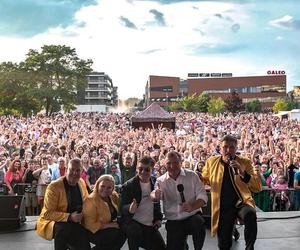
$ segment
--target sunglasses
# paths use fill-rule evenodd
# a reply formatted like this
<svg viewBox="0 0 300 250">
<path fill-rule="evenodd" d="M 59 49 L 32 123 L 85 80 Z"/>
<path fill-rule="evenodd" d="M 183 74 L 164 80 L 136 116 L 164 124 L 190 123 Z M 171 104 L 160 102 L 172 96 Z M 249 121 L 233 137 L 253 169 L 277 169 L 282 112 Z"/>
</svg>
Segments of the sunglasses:
<svg viewBox="0 0 300 250">
<path fill-rule="evenodd" d="M 150 167 L 142 168 L 144 167 L 138 167 L 138 171 L 142 172 L 142 171 L 146 172 L 150 172 L 151 171 Z"/>
</svg>

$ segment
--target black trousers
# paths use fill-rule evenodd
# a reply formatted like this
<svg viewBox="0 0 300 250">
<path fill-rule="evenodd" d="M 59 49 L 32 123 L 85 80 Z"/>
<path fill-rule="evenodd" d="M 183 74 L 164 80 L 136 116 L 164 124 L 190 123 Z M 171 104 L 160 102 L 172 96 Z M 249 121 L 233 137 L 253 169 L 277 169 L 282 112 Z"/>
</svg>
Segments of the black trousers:
<svg viewBox="0 0 300 250">
<path fill-rule="evenodd" d="M 127 237 L 129 250 L 138 250 L 140 246 L 141 247 L 147 250 L 162 250 L 166 249 L 164 240 L 163 239 L 160 233 L 157 229 L 152 226 L 150 226 L 144 225 L 134 220 L 131 220 L 123 227 Z"/>
<path fill-rule="evenodd" d="M 55 250 L 68 250 L 66 249 L 75 250 L 89 250 L 91 249 L 90 244 L 88 238 L 87 230 L 80 225 L 82 224 L 70 222 L 56 222 L 54 226 L 54 246 Z"/>
<path fill-rule="evenodd" d="M 205 222 L 201 214 L 197 212 L 197 214 L 191 216 L 186 219 L 182 220 L 169 220 L 166 222 L 167 238 L 167 250 L 184 250 L 186 246 L 186 240 L 188 235 L 192 235 L 193 242 L 195 250 L 199 250 L 202 249 L 204 243 L 206 231 L 205 226 Z"/>
<path fill-rule="evenodd" d="M 243 220 L 245 227 L 244 234 L 246 245 L 246 250 L 253 250 L 257 235 L 257 220 L 256 213 L 255 209 L 248 205 L 245 205 L 240 208 L 220 208 L 220 214 L 217 234 L 218 236 L 218 245 L 219 249 L 224 250 L 229 250 L 232 245 L 232 236 L 233 228 L 237 218 Z"/>
<path fill-rule="evenodd" d="M 125 235 L 121 229 L 115 228 L 106 228 L 108 229 L 99 230 L 95 233 L 94 234 L 90 232 L 89 231 L 89 236 L 90 240 L 94 245 L 95 243 L 95 247 L 93 247 L 93 250 L 118 250 L 122 247 L 126 240 L 126 239 Z"/>
</svg>

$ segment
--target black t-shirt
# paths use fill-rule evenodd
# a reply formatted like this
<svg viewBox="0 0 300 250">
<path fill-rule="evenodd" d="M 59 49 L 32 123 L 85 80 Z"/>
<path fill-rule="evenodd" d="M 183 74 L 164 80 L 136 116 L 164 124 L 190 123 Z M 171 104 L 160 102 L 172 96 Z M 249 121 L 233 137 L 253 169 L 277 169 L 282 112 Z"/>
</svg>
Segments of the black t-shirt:
<svg viewBox="0 0 300 250">
<path fill-rule="evenodd" d="M 64 179 L 64 183 L 66 191 L 67 198 L 68 204 L 67 212 L 70 213 L 76 212 L 74 211 L 81 212 L 82 210 L 82 206 L 83 204 L 82 199 L 82 195 L 78 184 L 77 184 L 74 186 L 69 185 L 66 180 L 67 179 Z"/>
<path fill-rule="evenodd" d="M 25 179 L 25 183 L 32 184 L 33 181 L 36 180 L 37 180 L 33 175 L 33 171 L 31 170 L 29 170 L 26 175 Z"/>
<path fill-rule="evenodd" d="M 289 165 L 288 170 L 288 186 L 289 188 L 293 188 L 294 182 L 294 175 L 296 171 L 294 170 L 298 169 L 294 164 L 290 164 L 292 165 Z"/>
<path fill-rule="evenodd" d="M 235 190 L 232 182 L 230 176 L 229 171 L 231 171 L 233 177 L 234 175 L 232 168 L 226 163 L 221 160 L 222 165 L 223 163 L 224 168 L 224 172 L 221 190 L 220 205 L 220 206 L 224 208 L 224 207 L 228 208 L 235 207 L 236 204 L 239 199 L 238 195 Z"/>
</svg>

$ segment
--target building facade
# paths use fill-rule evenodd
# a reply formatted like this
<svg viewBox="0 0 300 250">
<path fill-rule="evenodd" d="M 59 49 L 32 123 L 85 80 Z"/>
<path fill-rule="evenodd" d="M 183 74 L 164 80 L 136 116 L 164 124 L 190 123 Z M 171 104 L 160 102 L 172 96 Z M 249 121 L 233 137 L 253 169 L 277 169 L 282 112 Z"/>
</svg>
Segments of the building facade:
<svg viewBox="0 0 300 250">
<path fill-rule="evenodd" d="M 78 98 L 79 104 L 77 107 L 77 111 L 84 112 L 92 112 L 96 111 L 101 112 L 107 112 L 111 108 L 117 106 L 118 98 L 117 87 L 113 85 L 112 79 L 108 75 L 103 72 L 93 72 L 86 76 L 88 82 L 87 86 L 84 90 L 78 91 Z"/>
<path fill-rule="evenodd" d="M 188 95 L 190 96 L 194 94 L 200 95 L 203 91 L 214 97 L 221 97 L 224 99 L 233 92 L 237 92 L 245 104 L 246 103 L 257 99 L 262 103 L 263 107 L 271 107 L 278 98 L 287 96 L 286 87 L 286 75 L 247 76 L 243 77 L 234 77 L 229 73 L 224 74 L 218 73 L 207 73 L 201 74 L 193 73 L 188 75 L 188 79 L 183 80 L 176 77 L 150 76 L 146 86 L 146 102 L 148 105 L 153 102 L 158 102 L 162 106 L 166 106 L 171 102 L 175 101 L 184 96 Z"/>
</svg>

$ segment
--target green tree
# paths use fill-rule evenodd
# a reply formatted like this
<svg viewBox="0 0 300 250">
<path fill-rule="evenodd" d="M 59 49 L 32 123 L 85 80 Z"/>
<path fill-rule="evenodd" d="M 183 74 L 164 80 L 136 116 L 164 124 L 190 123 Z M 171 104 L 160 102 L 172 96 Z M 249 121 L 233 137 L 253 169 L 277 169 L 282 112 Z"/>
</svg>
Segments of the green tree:
<svg viewBox="0 0 300 250">
<path fill-rule="evenodd" d="M 272 108 L 275 113 L 277 113 L 281 111 L 287 111 L 289 107 L 288 103 L 284 100 L 285 99 L 280 98 L 278 99 L 277 99 Z"/>
<path fill-rule="evenodd" d="M 62 105 L 66 111 L 73 110 L 77 101 L 77 90 L 85 87 L 87 83 L 86 75 L 91 72 L 92 59 L 84 60 L 77 57 L 76 50 L 64 45 L 45 45 L 41 48 L 41 52 L 30 49 L 25 60 L 21 65 L 22 70 L 32 76 L 31 79 L 28 95 L 33 96 L 40 102 L 40 106 L 45 109 L 46 115 L 49 115 L 54 112 L 60 110 L 60 106 Z"/>
<path fill-rule="evenodd" d="M 200 96 L 199 94 L 197 97 L 196 93 L 190 96 L 186 96 L 184 97 L 180 100 L 178 102 L 179 107 L 181 107 L 184 111 L 191 112 L 195 111 L 202 112 L 207 112 L 208 107 L 208 103 L 210 99 L 210 96 L 206 93 L 202 92 Z"/>
<path fill-rule="evenodd" d="M 197 110 L 197 100 L 196 93 L 195 93 L 191 96 L 186 96 L 184 97 L 178 102 L 180 107 L 182 107 L 183 110 L 187 112 L 192 112 Z"/>
<path fill-rule="evenodd" d="M 208 104 L 211 98 L 210 97 L 208 94 L 209 93 L 202 92 L 201 95 L 199 95 L 196 101 L 196 107 L 198 111 L 203 112 L 207 112 L 208 110 Z"/>
<path fill-rule="evenodd" d="M 31 79 L 30 75 L 25 73 L 21 68 L 19 64 L 10 62 L 4 62 L 0 64 L 0 110 L 2 114 L 19 114 L 26 115 L 30 113 L 36 113 L 40 110 L 39 104 L 35 97 L 29 95 L 29 90 L 28 86 Z"/>
<path fill-rule="evenodd" d="M 262 108 L 261 102 L 257 99 L 254 100 L 250 102 L 246 103 L 245 107 L 247 112 L 261 112 Z"/>
<path fill-rule="evenodd" d="M 226 110 L 230 112 L 235 113 L 244 110 L 244 105 L 241 98 L 239 97 L 238 93 L 234 91 L 225 99 L 225 102 Z"/>
<path fill-rule="evenodd" d="M 225 111 L 225 104 L 224 100 L 220 97 L 216 98 L 209 99 L 211 100 L 208 103 L 208 113 L 209 113 L 214 116 L 217 114 Z"/>
<path fill-rule="evenodd" d="M 172 102 L 171 104 L 167 106 L 167 111 L 179 111 L 180 109 L 180 104 L 177 102 Z"/>
</svg>

